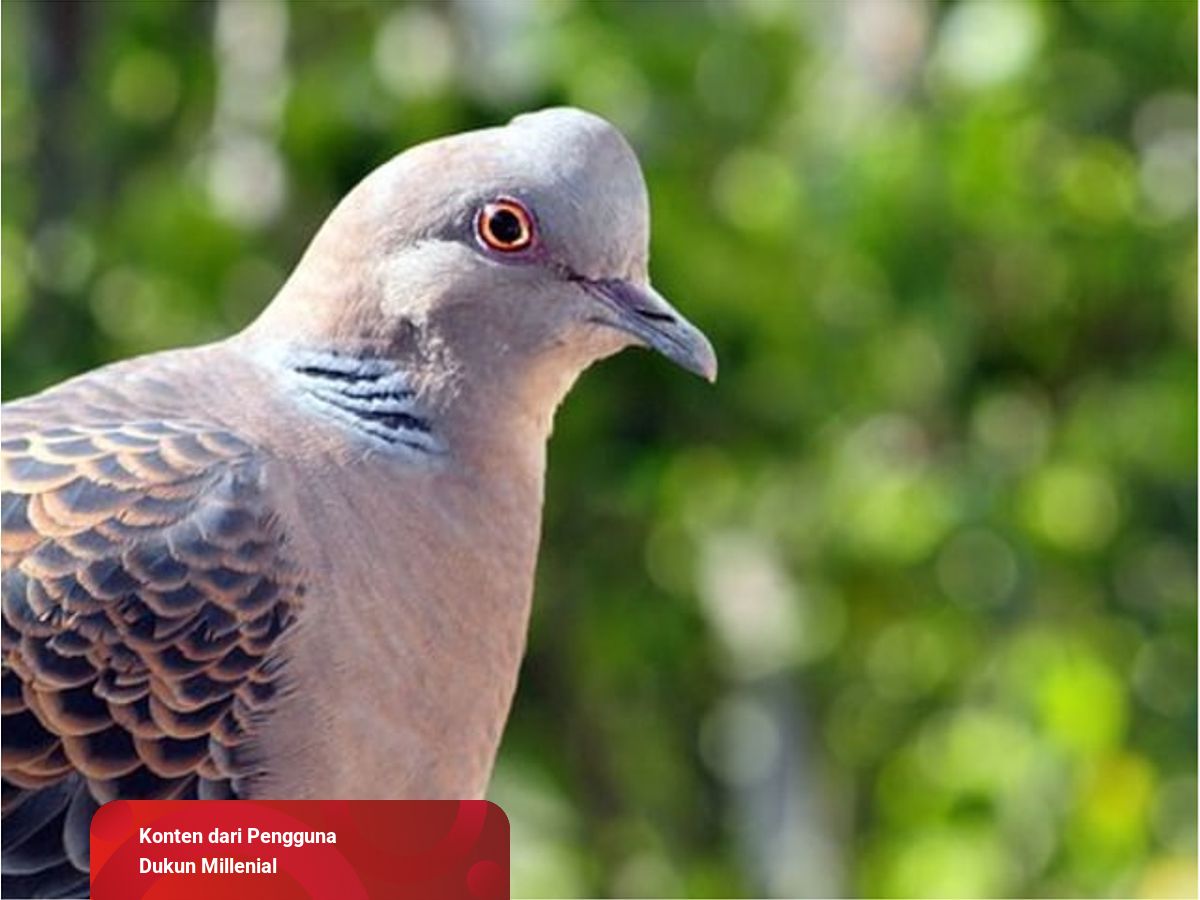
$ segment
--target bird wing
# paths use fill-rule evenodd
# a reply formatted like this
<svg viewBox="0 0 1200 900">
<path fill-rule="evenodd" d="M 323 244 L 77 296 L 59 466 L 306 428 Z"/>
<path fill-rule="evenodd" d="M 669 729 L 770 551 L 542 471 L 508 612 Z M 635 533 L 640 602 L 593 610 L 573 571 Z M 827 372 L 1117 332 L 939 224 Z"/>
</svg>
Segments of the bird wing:
<svg viewBox="0 0 1200 900">
<path fill-rule="evenodd" d="M 3 693 L 2 724 L 4 896 L 37 883 L 39 895 L 87 870 L 87 829 L 96 805 L 117 798 L 230 797 L 243 791 L 262 766 L 253 746 L 255 728 L 282 687 L 278 639 L 293 619 L 303 587 L 264 487 L 265 460 L 253 446 L 223 426 L 164 414 L 163 407 L 178 406 L 179 388 L 139 386 L 159 403 L 125 404 L 112 380 L 83 378 L 26 401 L 5 405 L 0 449 L 2 501 Z"/>
</svg>

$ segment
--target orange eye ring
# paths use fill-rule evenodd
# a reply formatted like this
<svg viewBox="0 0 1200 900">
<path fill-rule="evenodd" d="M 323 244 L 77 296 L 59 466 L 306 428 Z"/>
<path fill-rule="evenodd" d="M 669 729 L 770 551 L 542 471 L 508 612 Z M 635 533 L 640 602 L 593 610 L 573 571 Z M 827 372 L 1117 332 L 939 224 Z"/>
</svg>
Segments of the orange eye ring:
<svg viewBox="0 0 1200 900">
<path fill-rule="evenodd" d="M 524 205 L 514 199 L 502 198 L 488 203 L 481 208 L 476 219 L 476 230 L 479 240 L 488 248 L 505 253 L 516 252 L 526 249 L 534 242 L 534 223 L 531 215 Z"/>
</svg>

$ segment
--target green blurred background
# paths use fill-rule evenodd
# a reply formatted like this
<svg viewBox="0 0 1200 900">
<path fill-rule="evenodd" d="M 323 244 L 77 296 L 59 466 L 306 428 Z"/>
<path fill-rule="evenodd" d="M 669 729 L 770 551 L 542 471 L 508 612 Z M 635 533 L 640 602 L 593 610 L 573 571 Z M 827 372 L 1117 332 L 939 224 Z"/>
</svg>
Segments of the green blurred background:
<svg viewBox="0 0 1200 900">
<path fill-rule="evenodd" d="M 325 214 L 354 181 L 409 144 L 549 104 L 572 103 L 609 116 L 627 132 L 644 161 L 654 209 L 653 271 L 657 285 L 711 334 L 722 358 L 715 389 L 639 352 L 590 371 L 560 413 L 552 446 L 545 537 L 531 647 L 491 793 L 512 816 L 515 895 L 1196 896 L 1196 5 L 1191 2 L 566 2 L 103 2 L 3 3 L 3 394 L 15 398 L 114 358 L 220 337 L 244 325 L 268 300 Z"/>
</svg>

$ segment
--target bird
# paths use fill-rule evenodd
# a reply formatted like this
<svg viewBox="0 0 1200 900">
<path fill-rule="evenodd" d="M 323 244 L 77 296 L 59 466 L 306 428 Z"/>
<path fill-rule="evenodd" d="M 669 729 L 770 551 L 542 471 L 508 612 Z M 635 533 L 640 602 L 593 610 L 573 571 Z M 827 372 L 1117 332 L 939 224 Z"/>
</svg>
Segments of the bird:
<svg viewBox="0 0 1200 900">
<path fill-rule="evenodd" d="M 711 342 L 652 286 L 648 274 L 650 218 L 646 183 L 634 150 L 615 125 L 587 111 L 560 106 L 520 115 L 503 125 L 455 134 L 411 147 L 370 172 L 334 207 L 273 299 L 244 330 L 215 343 L 154 353 L 105 366 L 0 408 L 3 624 L 3 896 L 78 896 L 87 890 L 89 820 L 100 804 L 121 798 L 461 799 L 484 797 L 516 686 L 529 621 L 541 525 L 547 445 L 555 411 L 586 367 L 629 346 L 644 346 L 712 382 L 718 362 Z"/>
</svg>

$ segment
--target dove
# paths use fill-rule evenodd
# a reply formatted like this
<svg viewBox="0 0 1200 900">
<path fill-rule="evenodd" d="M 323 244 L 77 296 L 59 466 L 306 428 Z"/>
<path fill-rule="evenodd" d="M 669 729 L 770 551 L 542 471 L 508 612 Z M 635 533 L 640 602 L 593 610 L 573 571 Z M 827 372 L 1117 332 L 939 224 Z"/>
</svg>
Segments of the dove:
<svg viewBox="0 0 1200 900">
<path fill-rule="evenodd" d="M 648 275 L 649 208 L 646 185 L 634 152 L 615 126 L 588 112 L 558 107 L 520 116 L 503 126 L 454 135 L 410 148 L 366 176 L 332 211 L 275 297 L 244 331 L 212 344 L 151 354 L 101 368 L 2 407 L 3 575 L 3 895 L 79 895 L 87 889 L 89 819 L 99 804 L 122 798 L 430 799 L 484 796 L 525 651 L 541 522 L 546 449 L 555 410 L 586 367 L 629 346 L 650 347 L 685 369 L 714 381 L 718 364 L 710 341 L 651 286 Z"/>
</svg>

